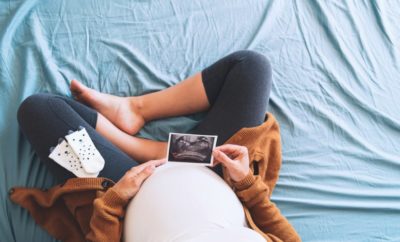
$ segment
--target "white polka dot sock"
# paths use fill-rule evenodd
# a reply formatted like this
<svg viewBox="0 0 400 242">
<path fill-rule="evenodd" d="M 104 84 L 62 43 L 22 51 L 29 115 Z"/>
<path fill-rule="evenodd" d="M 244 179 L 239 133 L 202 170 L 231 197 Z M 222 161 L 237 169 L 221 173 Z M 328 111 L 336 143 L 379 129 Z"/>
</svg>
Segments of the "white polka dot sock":
<svg viewBox="0 0 400 242">
<path fill-rule="evenodd" d="M 88 173 L 98 173 L 103 169 L 105 162 L 103 158 L 99 152 L 96 148 L 91 139 L 85 128 L 80 129 L 82 130 L 77 131 L 65 136 L 69 144 L 74 152 L 78 157 L 81 162 L 84 170 Z"/>
<path fill-rule="evenodd" d="M 67 140 L 60 138 L 61 142 L 54 148 L 52 148 L 50 152 L 49 157 L 57 163 L 66 169 L 70 171 L 78 177 L 97 177 L 99 173 L 103 168 L 105 163 L 104 159 L 96 148 L 91 139 L 85 128 L 81 128 L 80 130 L 73 132 L 72 131 L 67 135 L 65 137 Z"/>
<path fill-rule="evenodd" d="M 97 177 L 99 173 L 100 172 L 94 173 L 89 173 L 84 170 L 81 162 L 78 157 L 74 152 L 69 144 L 63 139 L 52 151 L 49 156 L 49 158 L 50 158 L 60 165 L 66 169 L 70 171 L 78 177 Z"/>
</svg>

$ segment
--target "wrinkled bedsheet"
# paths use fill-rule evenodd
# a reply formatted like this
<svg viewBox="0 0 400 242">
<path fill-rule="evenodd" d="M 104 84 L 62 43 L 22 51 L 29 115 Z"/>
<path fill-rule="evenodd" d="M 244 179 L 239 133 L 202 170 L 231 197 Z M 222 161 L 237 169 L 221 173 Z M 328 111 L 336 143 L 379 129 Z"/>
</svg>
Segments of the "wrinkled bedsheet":
<svg viewBox="0 0 400 242">
<path fill-rule="evenodd" d="M 55 184 L 52 175 L 40 162 L 27 141 L 19 131 L 16 119 L 17 108 L 24 98 L 36 92 L 48 92 L 71 96 L 68 88 L 70 80 L 75 78 L 100 91 L 123 96 L 144 94 L 166 88 L 177 83 L 231 52 L 242 49 L 256 50 L 268 57 L 272 64 L 274 82 L 268 111 L 272 112 L 280 123 L 283 147 L 283 164 L 278 184 L 272 197 L 305 241 L 400 241 L 400 45 L 400 1 L 356 0 L 297 1 L 223 0 L 170 1 L 46 0 L 38 1 L 0 0 L 0 227 L 1 241 L 54 241 L 51 237 L 36 225 L 28 213 L 8 200 L 7 192 L 11 185 L 45 187 Z M 149 122 L 138 136 L 160 140 L 165 140 L 169 131 L 185 132 L 202 119 L 202 113 Z"/>
</svg>

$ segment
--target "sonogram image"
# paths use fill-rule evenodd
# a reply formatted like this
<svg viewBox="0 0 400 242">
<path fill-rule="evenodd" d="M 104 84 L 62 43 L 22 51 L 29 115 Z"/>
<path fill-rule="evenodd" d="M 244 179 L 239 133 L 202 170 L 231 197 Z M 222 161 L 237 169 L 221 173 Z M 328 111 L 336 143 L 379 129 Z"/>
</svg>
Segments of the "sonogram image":
<svg viewBox="0 0 400 242">
<path fill-rule="evenodd" d="M 203 135 L 187 134 L 171 133 L 169 141 L 169 150 L 168 161 L 181 162 L 188 162 L 197 163 L 212 164 L 212 151 L 215 146 L 217 136 Z"/>
</svg>

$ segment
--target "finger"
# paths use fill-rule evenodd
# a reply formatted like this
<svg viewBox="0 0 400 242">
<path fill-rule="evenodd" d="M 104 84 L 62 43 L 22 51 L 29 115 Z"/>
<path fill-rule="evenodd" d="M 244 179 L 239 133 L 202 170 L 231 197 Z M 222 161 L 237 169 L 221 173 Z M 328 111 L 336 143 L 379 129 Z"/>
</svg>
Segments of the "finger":
<svg viewBox="0 0 400 242">
<path fill-rule="evenodd" d="M 242 146 L 235 144 L 224 144 L 216 147 L 217 149 L 221 149 L 229 151 L 233 151 L 238 149 L 238 148 Z"/>
<path fill-rule="evenodd" d="M 153 165 L 153 163 L 146 162 L 144 163 L 143 163 L 137 166 L 132 167 L 130 170 L 136 174 L 139 174 L 141 172 L 146 168 Z"/>
<path fill-rule="evenodd" d="M 155 168 L 155 166 L 151 165 L 149 166 L 144 169 L 139 173 L 138 174 L 135 179 L 136 179 L 136 181 L 140 186 L 143 182 L 143 181 L 147 179 L 153 172 Z"/>
<path fill-rule="evenodd" d="M 224 153 L 223 152 L 218 150 L 214 150 L 213 153 L 214 157 L 220 162 L 223 164 L 225 164 L 227 166 L 231 166 L 233 163 L 233 161 Z"/>
<path fill-rule="evenodd" d="M 241 155 L 240 152 L 236 151 L 233 152 L 225 151 L 217 149 L 215 149 L 221 152 L 226 154 L 229 158 L 233 160 L 234 159 L 240 156 Z"/>
<path fill-rule="evenodd" d="M 242 153 L 243 146 L 231 144 L 227 144 L 216 147 L 215 149 L 222 151 L 222 152 L 231 154 L 238 155 L 241 153 Z"/>
<path fill-rule="evenodd" d="M 148 161 L 148 162 L 153 164 L 157 167 L 166 163 L 167 161 L 167 159 L 165 158 L 161 158 L 163 159 L 152 160 Z"/>
<path fill-rule="evenodd" d="M 157 167 L 165 163 L 166 163 L 166 158 L 161 158 L 163 159 L 153 160 L 149 160 L 149 161 L 137 166 L 131 168 L 131 171 L 135 173 L 135 174 L 139 174 L 141 172 L 146 168 L 150 166 L 154 166 Z"/>
<path fill-rule="evenodd" d="M 166 162 L 166 158 L 161 158 L 163 159 L 151 160 L 150 160 L 135 167 L 132 168 L 140 168 L 140 171 L 147 167 L 148 166 L 152 165 L 156 166 L 156 167 L 161 165 L 165 163 Z"/>
<path fill-rule="evenodd" d="M 213 160 L 212 167 L 216 166 L 217 165 L 221 163 L 216 159 L 214 158 Z"/>
</svg>

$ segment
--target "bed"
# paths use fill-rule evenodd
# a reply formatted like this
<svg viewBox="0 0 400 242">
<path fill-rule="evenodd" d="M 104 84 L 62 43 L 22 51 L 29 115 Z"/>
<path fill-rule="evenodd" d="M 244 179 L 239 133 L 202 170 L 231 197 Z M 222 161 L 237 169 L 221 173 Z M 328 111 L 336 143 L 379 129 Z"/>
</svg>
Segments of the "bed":
<svg viewBox="0 0 400 242">
<path fill-rule="evenodd" d="M 237 0 L 155 1 L 100 0 L 92 1 L 68 0 L 35 1 L 3 0 L 0 4 L 0 241 L 55 241 L 36 225 L 27 212 L 9 201 L 7 191 L 12 186 L 50 187 L 55 181 L 50 172 L 40 162 L 27 141 L 19 130 L 16 119 L 16 111 L 22 100 L 33 93 L 48 92 L 70 96 L 68 88 L 70 80 L 74 78 L 100 91 L 123 96 L 144 94 L 171 86 L 200 70 L 219 58 L 236 50 L 247 49 L 258 51 L 270 60 L 273 70 L 273 86 L 268 111 L 275 115 L 281 127 L 283 150 L 283 163 L 278 183 L 272 198 L 296 229 L 304 241 L 400 241 L 400 97 L 400 10 L 400 1 L 330 1 L 281 1 Z M 169 132 L 186 132 L 205 116 L 200 113 L 150 122 L 140 132 L 138 136 L 166 141 Z"/>
</svg>

